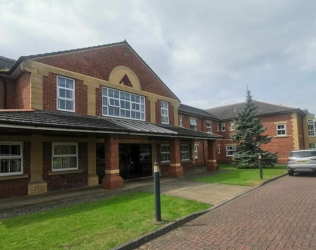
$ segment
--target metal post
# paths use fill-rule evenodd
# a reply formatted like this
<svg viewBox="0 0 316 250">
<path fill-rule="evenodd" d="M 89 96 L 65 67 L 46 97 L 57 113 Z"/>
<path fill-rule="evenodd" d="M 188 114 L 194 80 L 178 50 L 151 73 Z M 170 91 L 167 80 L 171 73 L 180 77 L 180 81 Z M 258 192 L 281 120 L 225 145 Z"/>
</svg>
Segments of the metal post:
<svg viewBox="0 0 316 250">
<path fill-rule="evenodd" d="M 155 209 L 156 221 L 161 221 L 161 209 L 160 192 L 160 175 L 159 166 L 158 162 L 155 162 L 154 165 L 154 182 L 155 200 Z"/>
<path fill-rule="evenodd" d="M 260 179 L 263 179 L 263 174 L 262 165 L 261 158 L 261 154 L 259 154 L 259 167 L 260 175 Z"/>
</svg>

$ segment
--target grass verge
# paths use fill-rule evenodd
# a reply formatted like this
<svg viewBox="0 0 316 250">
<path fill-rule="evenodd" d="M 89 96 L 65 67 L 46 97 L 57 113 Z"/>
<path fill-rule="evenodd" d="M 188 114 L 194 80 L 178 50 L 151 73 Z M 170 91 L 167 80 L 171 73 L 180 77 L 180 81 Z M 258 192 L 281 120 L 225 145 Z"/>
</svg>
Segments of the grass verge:
<svg viewBox="0 0 316 250">
<path fill-rule="evenodd" d="M 39 213 L 7 219 L 0 220 L 0 238 L 1 246 L 7 250 L 16 249 L 101 249 L 110 249 L 134 239 L 146 233 L 148 233 L 163 226 L 154 224 L 154 194 L 145 192 L 134 192 L 105 200 L 90 202 Z M 211 205 L 175 197 L 162 195 L 161 197 L 162 209 L 162 216 L 163 220 L 170 222 L 195 212 L 207 209 Z"/>
<path fill-rule="evenodd" d="M 259 169 L 239 169 L 235 168 L 230 164 L 223 164 L 219 166 L 219 170 L 225 170 L 225 172 L 205 177 L 195 179 L 197 182 L 216 183 L 233 185 L 248 186 L 256 186 L 269 179 L 285 174 L 287 170 L 285 165 L 276 165 L 276 167 L 263 169 L 263 181 L 259 177 Z"/>
</svg>

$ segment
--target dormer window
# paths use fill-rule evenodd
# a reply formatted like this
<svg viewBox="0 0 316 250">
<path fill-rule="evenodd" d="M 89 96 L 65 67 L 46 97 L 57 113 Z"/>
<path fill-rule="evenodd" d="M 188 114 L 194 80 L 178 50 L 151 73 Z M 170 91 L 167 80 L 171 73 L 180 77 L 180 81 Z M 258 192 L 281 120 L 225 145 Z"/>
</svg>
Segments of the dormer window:
<svg viewBox="0 0 316 250">
<path fill-rule="evenodd" d="M 60 76 L 58 76 L 57 79 L 57 110 L 75 112 L 75 81 L 72 79 Z"/>
<path fill-rule="evenodd" d="M 208 122 L 206 123 L 207 127 L 207 131 L 208 133 L 212 133 L 212 123 L 210 122 Z"/>
</svg>

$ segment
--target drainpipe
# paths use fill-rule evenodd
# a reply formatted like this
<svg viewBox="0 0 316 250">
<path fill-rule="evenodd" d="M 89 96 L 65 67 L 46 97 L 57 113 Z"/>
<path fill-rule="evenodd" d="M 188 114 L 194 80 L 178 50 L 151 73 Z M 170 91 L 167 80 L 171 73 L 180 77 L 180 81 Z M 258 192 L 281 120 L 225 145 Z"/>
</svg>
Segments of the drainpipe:
<svg viewBox="0 0 316 250">
<path fill-rule="evenodd" d="M 0 73 L 0 77 L 4 84 L 4 103 L 3 101 L 4 109 L 8 108 L 7 107 L 6 93 L 7 91 L 7 83 L 3 77 L 2 77 Z"/>
</svg>

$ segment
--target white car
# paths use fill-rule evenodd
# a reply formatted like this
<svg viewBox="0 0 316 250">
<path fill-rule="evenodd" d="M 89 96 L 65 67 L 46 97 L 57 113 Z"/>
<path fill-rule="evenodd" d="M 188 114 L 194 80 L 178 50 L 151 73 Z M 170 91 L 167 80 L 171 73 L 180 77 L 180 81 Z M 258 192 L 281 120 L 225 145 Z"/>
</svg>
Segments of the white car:
<svg viewBox="0 0 316 250">
<path fill-rule="evenodd" d="M 300 150 L 296 151 L 292 151 L 290 157 L 289 156 L 287 167 L 289 176 L 293 176 L 295 171 L 296 172 L 316 172 L 316 150 Z"/>
</svg>

